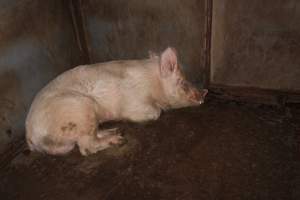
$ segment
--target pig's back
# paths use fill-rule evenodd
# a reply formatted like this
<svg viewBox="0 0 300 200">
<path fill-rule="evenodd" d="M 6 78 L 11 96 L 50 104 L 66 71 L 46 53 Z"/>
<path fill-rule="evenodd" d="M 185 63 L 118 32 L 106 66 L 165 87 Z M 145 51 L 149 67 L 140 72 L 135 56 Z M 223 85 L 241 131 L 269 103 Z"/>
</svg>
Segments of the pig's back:
<svg viewBox="0 0 300 200">
<path fill-rule="evenodd" d="M 84 65 L 76 67 L 63 73 L 56 78 L 47 85 L 48 90 L 73 90 L 81 92 L 90 92 L 96 84 L 100 84 L 104 86 L 112 82 L 118 82 L 136 75 L 140 74 L 144 74 L 144 71 L 147 71 L 152 62 L 150 59 L 146 59 L 144 60 L 123 60 L 111 61 L 102 63 L 98 63 L 89 65 Z"/>
<path fill-rule="evenodd" d="M 77 92 L 88 95 L 95 96 L 104 95 L 109 92 L 113 91 L 118 94 L 120 85 L 129 80 L 134 82 L 134 79 L 140 79 L 139 76 L 143 76 L 151 66 L 153 61 L 149 59 L 143 60 L 120 60 L 94 64 L 88 65 L 84 65 L 78 66 L 63 73 L 58 76 L 46 85 L 36 96 L 32 104 L 32 106 L 43 102 L 51 97 L 63 92 L 72 91 Z"/>
</svg>

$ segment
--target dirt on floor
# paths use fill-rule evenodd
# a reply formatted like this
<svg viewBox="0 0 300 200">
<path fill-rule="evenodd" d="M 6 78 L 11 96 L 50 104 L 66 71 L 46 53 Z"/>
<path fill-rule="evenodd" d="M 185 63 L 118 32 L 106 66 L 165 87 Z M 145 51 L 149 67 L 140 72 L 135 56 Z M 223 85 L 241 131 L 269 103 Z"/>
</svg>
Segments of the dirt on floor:
<svg viewBox="0 0 300 200">
<path fill-rule="evenodd" d="M 54 200 L 145 200 L 197 200 L 224 199 L 228 200 L 243 199 L 282 200 L 287 199 L 300 200 L 300 107 L 296 105 L 291 105 L 287 107 L 275 107 L 217 100 L 211 99 L 199 107 L 177 110 L 164 113 L 158 121 L 142 124 L 120 123 L 118 125 L 128 141 L 124 146 L 112 148 L 88 157 L 82 157 L 77 150 L 66 156 L 52 156 L 35 153 L 31 153 L 27 150 L 21 151 L 0 169 L 0 200 L 7 200 L 25 199 Z"/>
</svg>

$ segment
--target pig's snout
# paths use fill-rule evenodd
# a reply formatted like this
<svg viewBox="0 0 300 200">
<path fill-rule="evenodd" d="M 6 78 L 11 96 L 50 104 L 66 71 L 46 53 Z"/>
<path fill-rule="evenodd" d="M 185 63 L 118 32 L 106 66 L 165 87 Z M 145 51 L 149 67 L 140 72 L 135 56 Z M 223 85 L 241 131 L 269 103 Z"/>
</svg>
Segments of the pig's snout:
<svg viewBox="0 0 300 200">
<path fill-rule="evenodd" d="M 201 104 L 203 103 L 202 97 L 200 92 L 196 89 L 193 89 L 191 92 L 192 98 L 193 100 Z"/>
<path fill-rule="evenodd" d="M 190 96 L 192 100 L 200 104 L 204 103 L 204 101 L 205 97 L 208 92 L 208 91 L 209 90 L 205 89 L 199 91 L 198 89 L 194 88 L 192 90 L 191 88 Z"/>
</svg>

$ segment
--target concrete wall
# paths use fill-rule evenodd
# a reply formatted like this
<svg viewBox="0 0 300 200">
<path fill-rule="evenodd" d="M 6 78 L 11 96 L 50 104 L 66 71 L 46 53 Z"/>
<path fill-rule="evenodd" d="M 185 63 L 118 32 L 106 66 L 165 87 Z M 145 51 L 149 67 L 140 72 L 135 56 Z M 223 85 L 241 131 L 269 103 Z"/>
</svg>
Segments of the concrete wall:
<svg viewBox="0 0 300 200">
<path fill-rule="evenodd" d="M 182 61 L 185 65 L 185 70 L 190 80 L 196 82 L 201 86 L 204 78 L 205 78 L 203 73 L 205 57 L 204 53 L 205 45 L 204 41 L 205 37 L 205 0 L 163 0 L 104 0 L 100 1 L 92 0 L 87 0 L 82 2 L 82 6 L 86 19 L 87 30 L 91 56 L 92 62 L 100 62 L 115 59 L 146 58 L 148 50 L 160 51 L 169 46 L 174 46 L 178 51 Z"/>
<path fill-rule="evenodd" d="M 20 1 L 16 0 L 2 0 L 0 3 L 0 98 L 0 151 L 13 139 L 24 134 L 24 119 L 30 104 L 36 92 L 55 76 L 65 70 L 79 64 L 79 60 L 80 56 L 74 36 L 72 26 L 71 17 L 68 11 L 68 1 L 56 0 L 24 0 Z"/>
<path fill-rule="evenodd" d="M 213 17 L 212 40 L 212 50 L 211 83 L 224 85 L 254 87 L 281 90 L 300 90 L 300 0 L 254 0 L 250 1 L 246 0 L 213 0 Z"/>
</svg>

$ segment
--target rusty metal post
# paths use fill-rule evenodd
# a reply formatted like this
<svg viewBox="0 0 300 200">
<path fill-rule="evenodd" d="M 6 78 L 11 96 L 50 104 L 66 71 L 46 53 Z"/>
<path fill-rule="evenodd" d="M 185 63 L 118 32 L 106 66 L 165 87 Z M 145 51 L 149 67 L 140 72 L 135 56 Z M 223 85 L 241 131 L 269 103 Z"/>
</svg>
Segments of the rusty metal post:
<svg viewBox="0 0 300 200">
<path fill-rule="evenodd" d="M 90 54 L 90 49 L 88 43 L 86 27 L 85 18 L 82 8 L 82 0 L 69 0 L 69 8 L 71 15 L 74 32 L 78 46 L 80 50 L 83 61 L 85 64 L 89 64 L 92 62 Z"/>
<path fill-rule="evenodd" d="M 210 84 L 211 68 L 211 47 L 212 29 L 212 20 L 213 4 L 213 0 L 206 0 L 205 3 L 205 14 L 206 18 L 205 23 L 205 58 L 204 77 L 203 79 L 204 83 L 204 87 L 207 88 L 208 88 Z"/>
</svg>

